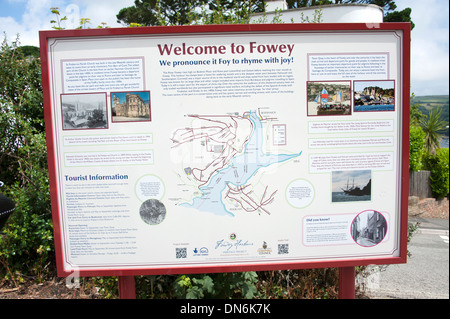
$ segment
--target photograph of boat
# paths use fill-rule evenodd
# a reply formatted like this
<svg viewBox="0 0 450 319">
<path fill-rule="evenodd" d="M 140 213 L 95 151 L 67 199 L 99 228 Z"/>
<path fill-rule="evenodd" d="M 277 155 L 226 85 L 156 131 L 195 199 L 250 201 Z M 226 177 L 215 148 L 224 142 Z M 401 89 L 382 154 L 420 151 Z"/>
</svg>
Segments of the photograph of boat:
<svg viewBox="0 0 450 319">
<path fill-rule="evenodd" d="M 354 112 L 381 111 L 395 111 L 395 81 L 391 80 L 387 80 L 385 81 L 354 81 Z"/>
<path fill-rule="evenodd" d="M 335 115 L 351 115 L 351 105 L 350 82 L 344 81 L 340 82 L 307 82 L 308 106 L 308 116 Z"/>
<path fill-rule="evenodd" d="M 359 187 L 354 185 L 354 179 L 351 187 L 349 187 L 349 182 L 347 179 L 347 187 L 344 189 L 342 189 L 345 194 L 355 196 L 361 196 L 370 195 L 371 193 L 371 180 L 362 188 Z"/>
<path fill-rule="evenodd" d="M 359 170 L 357 171 L 332 171 L 332 202 L 342 202 L 365 201 L 371 201 L 371 170 Z"/>
</svg>

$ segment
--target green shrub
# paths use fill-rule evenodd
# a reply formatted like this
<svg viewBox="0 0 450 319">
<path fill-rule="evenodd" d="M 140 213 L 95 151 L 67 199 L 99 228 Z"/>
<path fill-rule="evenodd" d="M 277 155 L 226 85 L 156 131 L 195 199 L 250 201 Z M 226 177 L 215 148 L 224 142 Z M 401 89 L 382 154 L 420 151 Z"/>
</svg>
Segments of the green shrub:
<svg viewBox="0 0 450 319">
<path fill-rule="evenodd" d="M 23 275 L 32 276 L 42 279 L 46 272 L 52 268 L 54 257 L 54 252 L 47 165 L 46 148 L 43 115 L 42 91 L 40 75 L 40 60 L 32 57 L 25 58 L 16 41 L 9 45 L 5 38 L 0 49 L 0 120 L 0 180 L 5 184 L 0 191 L 15 202 L 16 208 L 0 234 L 0 274 L 13 280 L 20 280 Z"/>
<path fill-rule="evenodd" d="M 251 299 L 256 295 L 257 291 L 256 285 L 258 278 L 257 274 L 254 272 L 243 272 L 241 273 L 221 273 L 213 274 L 191 275 L 182 275 L 177 278 L 175 282 L 175 293 L 177 298 L 195 299 L 212 298 L 240 298 Z"/>
<path fill-rule="evenodd" d="M 425 134 L 420 126 L 410 126 L 410 139 L 409 162 L 409 167 L 410 171 L 420 171 L 422 168 L 422 158 L 424 153 L 425 147 Z"/>
<path fill-rule="evenodd" d="M 431 154 L 427 154 L 424 158 L 424 164 L 425 168 L 431 172 L 430 180 L 430 184 L 433 194 L 437 199 L 441 199 L 445 197 L 449 192 L 449 148 L 440 148 L 436 150 L 436 155 Z"/>
</svg>

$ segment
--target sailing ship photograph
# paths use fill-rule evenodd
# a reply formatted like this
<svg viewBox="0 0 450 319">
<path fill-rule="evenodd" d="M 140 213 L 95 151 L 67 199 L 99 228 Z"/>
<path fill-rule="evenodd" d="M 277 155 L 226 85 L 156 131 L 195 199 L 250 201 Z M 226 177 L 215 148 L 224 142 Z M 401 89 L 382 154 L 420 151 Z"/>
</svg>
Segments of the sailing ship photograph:
<svg viewBox="0 0 450 319">
<path fill-rule="evenodd" d="M 332 202 L 343 202 L 366 201 L 371 201 L 371 170 L 355 170 L 353 171 L 332 171 Z"/>
<path fill-rule="evenodd" d="M 351 89 L 350 81 L 342 81 L 340 82 L 307 82 L 307 92 L 308 116 L 337 115 L 351 115 Z"/>
<path fill-rule="evenodd" d="M 386 80 L 384 81 L 354 81 L 354 112 L 381 111 L 395 111 L 395 82 L 392 80 Z"/>
</svg>

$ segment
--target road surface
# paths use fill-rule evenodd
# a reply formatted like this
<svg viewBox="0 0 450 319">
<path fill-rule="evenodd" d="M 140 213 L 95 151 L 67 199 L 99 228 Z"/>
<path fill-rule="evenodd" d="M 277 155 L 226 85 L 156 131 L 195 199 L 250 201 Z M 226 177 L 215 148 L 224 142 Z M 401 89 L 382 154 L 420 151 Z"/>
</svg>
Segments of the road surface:
<svg viewBox="0 0 450 319">
<path fill-rule="evenodd" d="M 406 264 L 399 264 L 384 266 L 382 271 L 376 271 L 376 268 L 371 275 L 363 281 L 367 288 L 366 293 L 370 298 L 399 299 L 449 299 L 449 241 L 448 220 L 447 226 L 440 229 L 420 229 L 413 235 L 412 239 L 408 245 L 408 249 L 411 254 Z"/>
</svg>

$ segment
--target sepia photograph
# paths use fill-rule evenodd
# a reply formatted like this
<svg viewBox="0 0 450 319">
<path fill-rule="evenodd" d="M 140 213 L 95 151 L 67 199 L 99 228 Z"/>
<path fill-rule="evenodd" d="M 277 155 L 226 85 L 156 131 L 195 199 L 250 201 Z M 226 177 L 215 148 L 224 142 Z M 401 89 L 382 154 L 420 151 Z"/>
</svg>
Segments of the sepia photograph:
<svg viewBox="0 0 450 319">
<path fill-rule="evenodd" d="M 89 129 L 108 129 L 106 101 L 106 93 L 87 93 L 85 94 L 61 94 L 62 115 L 63 121 L 63 129 L 66 130 Z"/>
</svg>

